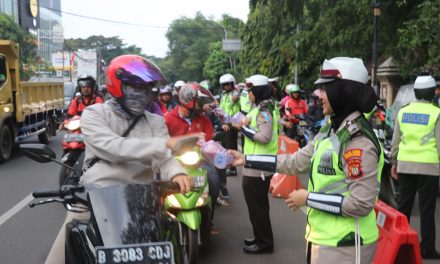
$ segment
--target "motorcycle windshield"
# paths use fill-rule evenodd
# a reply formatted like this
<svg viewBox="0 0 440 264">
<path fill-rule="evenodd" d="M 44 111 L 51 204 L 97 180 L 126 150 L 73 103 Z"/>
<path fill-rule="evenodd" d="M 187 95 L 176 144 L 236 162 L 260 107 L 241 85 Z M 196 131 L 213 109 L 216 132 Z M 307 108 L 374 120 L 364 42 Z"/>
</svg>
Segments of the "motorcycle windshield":
<svg viewBox="0 0 440 264">
<path fill-rule="evenodd" d="M 92 209 L 92 221 L 95 221 L 102 239 L 104 246 L 114 246 L 118 245 L 140 243 L 161 240 L 161 203 L 160 205 L 161 198 L 159 189 L 153 185 L 143 185 L 132 184 L 128 185 L 120 185 L 89 190 L 89 199 Z"/>
</svg>

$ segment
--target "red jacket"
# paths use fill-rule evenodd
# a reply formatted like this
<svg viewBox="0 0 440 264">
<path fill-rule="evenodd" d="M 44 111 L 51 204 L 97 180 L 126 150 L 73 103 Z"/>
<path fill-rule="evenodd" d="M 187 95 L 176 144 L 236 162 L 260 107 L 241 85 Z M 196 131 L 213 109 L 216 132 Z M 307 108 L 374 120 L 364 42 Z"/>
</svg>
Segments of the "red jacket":
<svg viewBox="0 0 440 264">
<path fill-rule="evenodd" d="M 290 98 L 285 102 L 284 109 L 285 113 L 284 114 L 284 118 L 290 118 L 292 122 L 297 123 L 299 122 L 299 119 L 293 117 L 296 115 L 306 115 L 308 111 L 307 103 L 304 100 L 300 99 L 296 100 L 292 98 Z"/>
<path fill-rule="evenodd" d="M 213 127 L 211 121 L 207 117 L 202 114 L 193 118 L 190 126 L 187 121 L 179 114 L 178 110 L 179 106 L 175 106 L 173 110 L 169 112 L 164 116 L 166 124 L 168 128 L 169 134 L 171 137 L 176 136 L 184 135 L 192 133 L 201 132 L 205 133 L 205 140 L 208 141 L 212 139 L 214 131 L 213 132 Z"/>
<path fill-rule="evenodd" d="M 104 102 L 102 98 L 98 96 L 94 95 L 93 96 L 92 98 L 88 98 L 81 96 L 76 96 L 72 101 L 69 107 L 67 114 L 70 116 L 81 115 L 83 110 L 88 106 L 97 103 L 102 103 Z"/>
</svg>

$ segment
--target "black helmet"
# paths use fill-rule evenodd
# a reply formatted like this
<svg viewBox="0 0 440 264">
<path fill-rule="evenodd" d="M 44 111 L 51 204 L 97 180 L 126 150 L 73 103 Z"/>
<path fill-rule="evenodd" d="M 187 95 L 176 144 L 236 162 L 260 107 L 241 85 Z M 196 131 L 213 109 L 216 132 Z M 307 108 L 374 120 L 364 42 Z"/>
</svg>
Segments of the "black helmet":
<svg viewBox="0 0 440 264">
<path fill-rule="evenodd" d="M 88 75 L 84 74 L 83 74 L 79 76 L 77 80 L 77 88 L 81 93 L 81 87 L 88 86 L 86 87 L 91 87 L 93 91 L 95 90 L 96 82 L 96 81 L 93 76 Z"/>
</svg>

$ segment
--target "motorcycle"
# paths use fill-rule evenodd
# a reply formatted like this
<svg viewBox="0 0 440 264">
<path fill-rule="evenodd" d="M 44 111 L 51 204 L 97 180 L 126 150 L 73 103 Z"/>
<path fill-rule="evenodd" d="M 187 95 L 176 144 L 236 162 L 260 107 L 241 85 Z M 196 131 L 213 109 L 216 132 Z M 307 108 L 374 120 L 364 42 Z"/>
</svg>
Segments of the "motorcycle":
<svg viewBox="0 0 440 264">
<path fill-rule="evenodd" d="M 202 160 L 199 147 L 195 147 L 191 150 L 179 155 L 175 155 L 185 169 L 188 175 L 192 177 L 193 186 L 191 191 L 185 194 L 179 193 L 172 194 L 166 197 L 164 202 L 165 208 L 170 215 L 177 219 L 179 228 L 181 249 L 184 263 L 188 263 L 192 264 L 197 263 L 199 255 L 199 246 L 204 247 L 208 245 L 210 238 L 210 230 L 212 206 L 211 199 L 208 193 L 209 191 L 207 176 L 207 169 L 200 167 Z"/>
<path fill-rule="evenodd" d="M 59 186 L 66 185 L 78 184 L 81 173 L 81 169 L 83 164 L 84 158 L 85 143 L 83 141 L 83 134 L 81 133 L 80 122 L 80 116 L 75 116 L 71 118 L 66 120 L 65 119 L 63 126 L 66 131 L 64 135 L 62 143 L 63 149 L 63 156 L 62 154 L 61 162 L 71 167 L 74 167 L 78 173 L 74 173 L 67 167 L 63 166 L 60 171 L 59 176 Z"/>
<path fill-rule="evenodd" d="M 65 263 L 74 263 L 93 264 L 134 263 L 153 264 L 164 263 L 184 263 L 180 249 L 179 226 L 175 218 L 164 209 L 163 202 L 164 197 L 179 191 L 179 187 L 176 183 L 160 181 L 155 181 L 150 184 L 135 184 L 117 185 L 99 188 L 93 185 L 64 185 L 57 189 L 33 192 L 34 198 L 39 199 L 31 203 L 29 207 L 50 203 L 62 203 L 67 211 L 79 212 L 90 212 L 90 220 L 73 220 L 66 225 Z M 37 144 L 24 144 L 20 146 L 25 155 L 39 163 L 55 162 L 64 166 L 68 166 L 56 160 L 56 155 L 47 145 Z"/>
</svg>

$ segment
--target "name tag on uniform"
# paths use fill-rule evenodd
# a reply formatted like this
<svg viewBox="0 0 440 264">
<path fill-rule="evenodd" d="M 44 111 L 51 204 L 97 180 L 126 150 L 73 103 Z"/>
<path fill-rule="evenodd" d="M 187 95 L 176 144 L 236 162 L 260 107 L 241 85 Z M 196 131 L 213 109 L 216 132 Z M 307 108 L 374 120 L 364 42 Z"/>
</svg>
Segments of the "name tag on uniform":
<svg viewBox="0 0 440 264">
<path fill-rule="evenodd" d="M 402 123 L 407 123 L 423 125 L 427 125 L 429 121 L 429 117 L 431 117 L 427 114 L 423 114 L 409 113 L 404 113 L 402 117 Z"/>
</svg>

